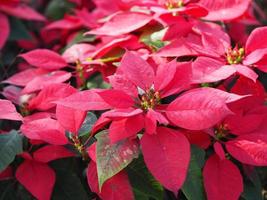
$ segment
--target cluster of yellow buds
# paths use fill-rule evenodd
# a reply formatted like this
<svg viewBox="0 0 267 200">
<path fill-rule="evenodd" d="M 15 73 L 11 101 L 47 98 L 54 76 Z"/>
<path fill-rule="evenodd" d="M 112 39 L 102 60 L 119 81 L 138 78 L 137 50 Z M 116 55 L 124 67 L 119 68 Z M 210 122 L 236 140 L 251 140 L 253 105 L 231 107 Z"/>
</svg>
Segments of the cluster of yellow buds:
<svg viewBox="0 0 267 200">
<path fill-rule="evenodd" d="M 160 104 L 160 100 L 161 100 L 159 92 L 156 92 L 152 89 L 150 89 L 150 90 L 146 92 L 146 93 L 141 96 L 141 107 L 143 110 L 147 110 L 152 108 L 152 110 L 155 106 Z"/>
<path fill-rule="evenodd" d="M 228 135 L 229 132 L 228 125 L 223 123 L 223 124 L 218 125 L 216 128 L 215 133 L 216 139 L 220 140 L 224 138 Z"/>
<path fill-rule="evenodd" d="M 229 48 L 226 52 L 226 57 L 228 64 L 238 64 L 242 62 L 244 58 L 245 54 L 245 52 L 244 48 L 240 48 L 234 47 L 236 48 L 231 49 L 233 48 Z"/>
<path fill-rule="evenodd" d="M 183 0 L 166 0 L 166 1 L 165 5 L 168 10 L 175 9 L 176 8 L 180 8 L 184 6 L 184 4 Z"/>
</svg>

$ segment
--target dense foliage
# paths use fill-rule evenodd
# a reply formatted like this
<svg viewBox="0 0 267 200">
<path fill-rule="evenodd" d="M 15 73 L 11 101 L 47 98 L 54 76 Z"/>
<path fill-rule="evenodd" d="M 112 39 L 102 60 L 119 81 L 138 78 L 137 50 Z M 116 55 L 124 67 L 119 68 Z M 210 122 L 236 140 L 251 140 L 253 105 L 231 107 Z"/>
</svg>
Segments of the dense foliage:
<svg viewBox="0 0 267 200">
<path fill-rule="evenodd" d="M 267 75 L 267 2 L 248 0 L 52 0 L 0 0 L 0 71 L 1 75 L 0 124 L 0 200 L 29 199 L 81 200 L 92 199 L 115 200 L 170 200 L 174 199 L 187 200 L 258 200 L 267 199 L 267 112 L 266 101 Z"/>
</svg>

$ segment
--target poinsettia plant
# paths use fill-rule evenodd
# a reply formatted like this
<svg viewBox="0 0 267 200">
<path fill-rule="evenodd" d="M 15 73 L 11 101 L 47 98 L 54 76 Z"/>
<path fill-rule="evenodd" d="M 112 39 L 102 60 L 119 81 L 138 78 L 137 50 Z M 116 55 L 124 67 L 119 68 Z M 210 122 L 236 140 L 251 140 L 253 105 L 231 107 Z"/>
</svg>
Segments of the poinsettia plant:
<svg viewBox="0 0 267 200">
<path fill-rule="evenodd" d="M 48 200 L 53 199 L 152 200 L 258 200 L 267 199 L 267 109 L 266 105 L 267 41 L 267 21 L 266 2 L 249 0 L 111 0 L 40 0 L 36 1 L 18 0 L 0 0 L 0 65 L 1 69 L 0 132 L 0 199 L 33 199 Z"/>
</svg>

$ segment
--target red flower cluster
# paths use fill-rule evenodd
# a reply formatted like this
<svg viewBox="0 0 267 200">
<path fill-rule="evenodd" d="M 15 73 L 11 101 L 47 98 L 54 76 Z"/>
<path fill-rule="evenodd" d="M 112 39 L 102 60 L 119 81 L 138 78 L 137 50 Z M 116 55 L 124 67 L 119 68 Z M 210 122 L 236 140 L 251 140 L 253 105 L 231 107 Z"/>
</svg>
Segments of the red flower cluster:
<svg viewBox="0 0 267 200">
<path fill-rule="evenodd" d="M 79 156 L 86 162 L 90 160 L 87 170 L 88 185 L 102 200 L 129 200 L 135 197 L 126 169 L 134 160 L 142 155 L 146 166 L 155 179 L 166 189 L 172 191 L 176 197 L 189 175 L 191 162 L 193 158 L 192 145 L 204 150 L 206 156 L 202 174 L 207 200 L 237 200 L 244 190 L 243 177 L 249 176 L 250 166 L 267 166 L 267 110 L 265 104 L 265 90 L 258 78 L 260 73 L 267 72 L 267 27 L 257 27 L 247 36 L 243 29 L 235 29 L 236 26 L 256 25 L 260 24 L 253 15 L 253 3 L 249 0 L 214 1 L 206 0 L 96 0 L 88 2 L 81 1 L 71 1 L 77 4 L 73 14 L 65 15 L 63 19 L 47 23 L 40 34 L 45 46 L 51 46 L 50 50 L 42 48 L 39 43 L 28 52 L 20 54 L 22 71 L 3 81 L 7 85 L 2 93 L 9 100 L 0 100 L 0 119 L 21 120 L 20 134 L 28 139 L 31 147 L 18 155 L 25 161 L 16 168 L 15 178 L 37 199 L 46 200 L 51 198 L 56 179 L 55 172 L 47 163 L 60 158 Z M 1 33 L 0 46 L 2 48 L 9 33 L 6 14 L 30 20 L 44 20 L 44 18 L 19 1 L 0 1 L 0 26 L 5 31 Z M 96 76 L 101 77 L 105 85 L 93 86 L 89 82 Z M 88 42 L 76 43 L 72 42 L 80 33 Z M 92 112 L 99 118 L 88 126 L 89 121 L 95 117 Z M 20 107 L 20 115 L 10 101 Z M 95 142 L 88 147 L 87 143 L 96 137 Z M 56 53 L 65 46 L 63 55 Z M 245 38 L 238 41 L 237 34 Z M 67 146 L 77 150 L 72 153 Z M 3 174 L 11 168 L 7 167 Z"/>
</svg>

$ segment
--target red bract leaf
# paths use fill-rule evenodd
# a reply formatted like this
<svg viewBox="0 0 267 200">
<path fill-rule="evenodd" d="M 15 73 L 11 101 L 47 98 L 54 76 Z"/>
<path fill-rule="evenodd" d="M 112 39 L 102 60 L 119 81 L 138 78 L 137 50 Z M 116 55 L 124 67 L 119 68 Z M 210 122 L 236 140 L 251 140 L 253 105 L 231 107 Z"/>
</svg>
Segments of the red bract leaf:
<svg viewBox="0 0 267 200">
<path fill-rule="evenodd" d="M 24 123 L 21 127 L 22 132 L 26 137 L 30 139 L 41 140 L 45 141 L 48 143 L 56 145 L 63 145 L 68 143 L 68 141 L 65 135 L 65 133 L 63 129 L 56 120 L 54 120 L 50 118 L 42 118 L 44 119 L 39 119 L 32 121 L 28 121 Z"/>
<path fill-rule="evenodd" d="M 89 57 L 89 54 L 93 51 L 95 50 L 95 46 L 89 44 L 83 43 L 79 44 L 77 44 L 73 45 L 69 48 L 65 50 L 62 56 L 62 58 L 64 58 L 66 62 L 71 63 L 75 63 L 77 60 L 82 61 Z"/>
<path fill-rule="evenodd" d="M 109 104 L 104 101 L 97 92 L 102 90 L 89 90 L 81 92 L 72 95 L 64 99 L 60 100 L 56 102 L 59 105 L 63 105 L 63 106 L 75 109 L 84 111 L 93 110 L 104 110 L 112 108 Z"/>
<path fill-rule="evenodd" d="M 206 57 L 198 57 L 196 61 L 192 63 L 193 78 L 193 82 L 196 83 L 206 83 L 219 81 L 227 78 L 236 73 L 236 69 L 234 67 L 226 65 L 223 65 L 223 63 L 214 59 Z"/>
<path fill-rule="evenodd" d="M 27 62 L 33 66 L 49 70 L 57 70 L 61 68 L 66 67 L 68 64 L 66 62 L 60 55 L 53 51 L 45 49 L 36 49 L 29 52 L 22 54 L 20 54 L 20 57 L 24 58 Z"/>
<path fill-rule="evenodd" d="M 177 194 L 179 188 L 181 187 L 185 179 L 190 159 L 190 146 L 188 141 L 185 136 L 181 133 L 167 128 L 159 127 L 155 135 L 144 134 L 141 139 L 141 143 L 142 151 L 144 156 L 144 160 L 149 170 L 156 179 L 165 187 Z"/>
<path fill-rule="evenodd" d="M 77 134 L 77 133 L 81 126 L 86 116 L 86 112 L 84 111 L 74 109 L 66 107 L 61 105 L 57 105 L 56 110 L 56 114 L 58 121 L 62 127 L 71 132 Z"/>
<path fill-rule="evenodd" d="M 58 20 L 51 23 L 44 28 L 46 30 L 60 29 L 64 29 L 69 30 L 78 28 L 82 26 L 81 20 L 75 16 L 66 15 L 64 18 L 65 19 Z"/>
<path fill-rule="evenodd" d="M 244 14 L 248 7 L 251 1 L 252 0 L 226 0 L 222 1 L 204 0 L 200 0 L 199 4 L 200 3 L 201 4 L 209 10 L 209 11 L 208 15 L 204 17 L 204 19 L 211 20 L 231 20 L 239 17 Z"/>
<path fill-rule="evenodd" d="M 131 32 L 140 28 L 149 23 L 152 19 L 152 17 L 146 14 L 139 12 L 120 12 L 115 15 L 107 22 L 101 27 L 91 31 L 87 32 L 87 34 L 106 35 L 113 36 L 117 36 Z"/>
<path fill-rule="evenodd" d="M 142 130 L 144 126 L 144 122 L 143 121 L 144 119 L 142 115 L 137 115 L 131 117 L 122 119 L 120 120 L 112 121 L 112 122 L 109 128 L 109 137 L 112 143 L 114 143 L 120 141 L 120 140 L 128 138 L 132 136 L 136 136 L 138 132 Z"/>
<path fill-rule="evenodd" d="M 199 88 L 201 89 L 192 90 L 186 93 L 179 97 L 170 104 L 167 108 L 167 113 L 166 111 L 167 116 L 175 125 L 191 130 L 200 130 L 208 128 L 216 124 L 226 116 L 231 113 L 231 112 L 226 105 L 227 99 L 225 96 L 221 96 L 221 94 L 226 95 L 221 91 L 216 89 L 208 88 Z"/>
<path fill-rule="evenodd" d="M 8 100 L 4 100 L 0 99 L 0 119 L 16 120 L 21 121 L 23 119 L 19 113 L 17 113 L 15 106 L 9 101 Z"/>
<path fill-rule="evenodd" d="M 131 81 L 127 79 L 128 78 L 122 75 L 123 74 L 118 74 L 118 71 L 117 73 L 113 75 L 108 77 L 110 82 L 110 83 L 114 89 L 120 90 L 131 96 L 136 96 L 138 95 L 138 91 L 135 84 Z"/>
<path fill-rule="evenodd" d="M 30 109 L 47 110 L 55 106 L 56 104 L 53 102 L 55 101 L 62 98 L 69 96 L 74 93 L 76 93 L 76 89 L 75 89 L 71 86 L 68 84 L 58 83 L 60 84 L 53 84 L 46 87 L 40 92 L 37 96 L 30 100 L 28 107 Z"/>
<path fill-rule="evenodd" d="M 229 153 L 235 158 L 241 162 L 247 164 L 257 166 L 266 166 L 267 164 L 267 135 L 261 134 L 250 134 L 246 135 L 242 135 L 235 139 L 226 143 L 226 148 Z"/>
<path fill-rule="evenodd" d="M 149 89 L 152 85 L 154 80 L 155 73 L 152 67 L 144 60 L 138 55 L 135 54 L 129 51 L 127 51 L 121 60 L 120 71 L 122 71 L 123 75 L 127 77 L 127 79 L 132 81 L 135 85 L 145 90 Z"/>
<path fill-rule="evenodd" d="M 0 31 L 1 29 L 0 38 L 0 48 L 1 50 L 3 46 L 4 46 L 7 39 L 9 35 L 9 31 L 10 32 L 8 19 L 4 14 L 0 13 Z"/>
<path fill-rule="evenodd" d="M 87 174 L 88 185 L 89 185 L 91 190 L 99 195 L 101 199 L 108 200 L 134 200 L 134 195 L 127 175 L 125 171 L 122 171 L 111 178 L 104 183 L 100 193 L 99 190 L 98 181 L 96 169 L 96 165 L 94 162 L 90 162 L 88 167 Z"/>
<path fill-rule="evenodd" d="M 10 15 L 20 18 L 28 20 L 46 21 L 45 17 L 44 17 L 38 13 L 30 7 L 24 4 L 19 4 L 21 5 L 0 5 L 0 10 Z"/>
<path fill-rule="evenodd" d="M 43 74 L 45 75 L 38 76 L 29 82 L 26 86 L 21 92 L 23 94 L 35 92 L 42 89 L 47 86 L 52 84 L 65 82 L 66 81 L 71 77 L 71 73 L 70 73 L 63 71 L 57 71 L 47 74 Z"/>
<path fill-rule="evenodd" d="M 230 161 L 226 159 L 222 160 L 216 155 L 212 155 L 207 161 L 204 167 L 203 175 L 204 177 L 204 184 L 208 199 L 211 200 L 237 200 L 243 190 L 243 180 L 238 168 Z"/>
<path fill-rule="evenodd" d="M 132 97 L 120 90 L 116 90 L 112 89 L 113 90 L 104 90 L 97 92 L 102 99 L 112 107 L 119 108 L 119 109 L 128 108 L 134 105 L 134 101 L 132 98 Z"/>
<path fill-rule="evenodd" d="M 248 54 L 254 51 L 254 50 L 267 48 L 267 40 L 265 36 L 266 36 L 267 32 L 267 27 L 261 27 L 253 30 L 247 40 L 246 45 L 246 54 Z"/>
<path fill-rule="evenodd" d="M 42 200 L 49 200 L 51 197 L 56 178 L 55 173 L 48 165 L 33 161 L 27 160 L 26 160 L 19 166 L 16 172 L 16 177 L 19 182 L 36 198 Z"/>
<path fill-rule="evenodd" d="M 54 160 L 62 158 L 70 157 L 74 156 L 74 153 L 71 152 L 64 147 L 62 146 L 48 145 L 39 149 L 33 153 L 33 156 L 34 160 L 39 161 L 37 162 L 47 163 Z"/>
<path fill-rule="evenodd" d="M 31 81 L 38 76 L 48 73 L 46 70 L 38 69 L 27 69 L 25 70 L 17 73 L 7 79 L 8 80 L 6 80 L 2 82 L 7 83 L 20 86 L 25 86 Z"/>
</svg>

